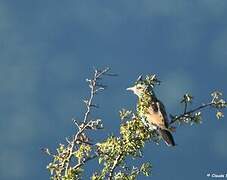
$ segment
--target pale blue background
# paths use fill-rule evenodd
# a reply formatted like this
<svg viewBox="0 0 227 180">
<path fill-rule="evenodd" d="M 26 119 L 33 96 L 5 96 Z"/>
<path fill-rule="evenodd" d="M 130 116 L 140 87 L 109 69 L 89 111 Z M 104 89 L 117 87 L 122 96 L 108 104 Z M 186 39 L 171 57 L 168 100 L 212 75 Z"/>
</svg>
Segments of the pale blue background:
<svg viewBox="0 0 227 180">
<path fill-rule="evenodd" d="M 53 149 L 68 136 L 74 132 L 71 122 L 71 117 L 82 117 L 82 98 L 88 94 L 88 89 L 84 80 L 91 74 L 93 66 L 99 67 L 110 66 L 119 76 L 115 78 L 109 78 L 107 83 L 109 87 L 103 96 L 98 97 L 98 101 L 102 108 L 96 115 L 103 117 L 106 129 L 98 134 L 99 139 L 112 132 L 117 134 L 119 125 L 118 110 L 122 107 L 131 108 L 135 107 L 136 97 L 124 90 L 133 82 L 139 74 L 153 72 L 158 74 L 163 83 L 158 89 L 158 94 L 165 103 L 169 112 L 175 113 L 180 110 L 179 101 L 180 96 L 188 91 L 193 93 L 196 102 L 200 103 L 209 99 L 208 94 L 216 88 L 222 90 L 227 95 L 226 79 L 227 75 L 227 0 L 201 0 L 197 1 L 161 0 L 124 0 L 104 1 L 68 0 L 64 1 L 44 0 L 22 0 L 18 1 L 6 0 L 0 0 L 0 141 L 0 179 L 7 180 L 48 179 L 48 173 L 45 167 L 50 160 L 40 152 L 40 148 L 48 146 Z M 161 180 L 189 180 L 194 179 L 207 180 L 206 173 L 227 173 L 227 118 L 218 122 L 215 118 L 214 112 L 209 111 L 205 116 L 204 123 L 199 126 L 180 127 L 174 135 L 175 140 L 178 145 L 175 149 L 167 147 L 162 143 L 159 147 L 151 143 L 146 145 L 144 152 L 146 159 L 154 164 L 152 179 Z"/>
</svg>

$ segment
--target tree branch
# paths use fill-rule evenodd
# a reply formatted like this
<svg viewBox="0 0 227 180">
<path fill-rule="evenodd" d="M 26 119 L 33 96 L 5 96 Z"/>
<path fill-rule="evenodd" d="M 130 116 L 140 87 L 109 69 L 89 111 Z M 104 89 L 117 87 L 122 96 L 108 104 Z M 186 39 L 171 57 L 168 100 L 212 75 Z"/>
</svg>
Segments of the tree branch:
<svg viewBox="0 0 227 180">
<path fill-rule="evenodd" d="M 211 103 L 203 104 L 200 106 L 196 108 L 189 111 L 187 111 L 182 114 L 178 116 L 172 120 L 171 121 L 169 124 L 173 124 L 174 123 L 182 118 L 186 117 L 191 114 L 202 109 L 209 107 L 215 104 L 214 102 L 209 102 Z"/>
<path fill-rule="evenodd" d="M 116 168 L 119 163 L 122 156 L 122 153 L 118 155 L 114 162 L 112 167 L 111 168 L 109 172 L 108 180 L 112 180 L 113 178 L 113 174 Z"/>
<path fill-rule="evenodd" d="M 94 76 L 92 80 L 87 79 L 88 83 L 89 81 L 89 86 L 91 90 L 90 93 L 90 97 L 86 104 L 87 109 L 85 113 L 83 122 L 85 123 L 88 119 L 88 117 L 91 111 L 91 107 L 94 107 L 93 102 L 94 95 L 99 91 L 104 89 L 104 86 L 99 87 L 101 86 L 96 82 L 100 79 L 101 76 L 106 74 L 110 69 L 109 67 L 106 68 L 105 69 L 101 71 L 95 70 Z M 98 86 L 99 88 L 96 87 Z"/>
<path fill-rule="evenodd" d="M 97 156 L 98 155 L 94 155 L 94 156 L 86 158 L 86 159 L 80 162 L 72 168 L 75 170 L 77 169 L 86 163 L 87 162 L 96 158 Z"/>
<path fill-rule="evenodd" d="M 89 82 L 89 86 L 91 90 L 89 100 L 85 103 L 87 108 L 87 109 L 84 116 L 83 123 L 79 124 L 75 119 L 74 122 L 77 126 L 79 129 L 79 130 L 73 137 L 73 139 L 69 145 L 70 146 L 69 151 L 70 154 L 65 162 L 65 173 L 67 173 L 69 168 L 71 159 L 73 156 L 73 152 L 78 140 L 78 138 L 86 129 L 90 127 L 91 123 L 89 123 L 93 120 L 88 121 L 88 117 L 91 111 L 91 108 L 94 107 L 93 102 L 94 97 L 97 92 L 98 91 L 100 90 L 100 86 L 99 85 L 97 90 L 97 86 L 98 84 L 97 81 L 102 77 L 100 76 L 104 75 L 111 69 L 109 68 L 108 67 L 103 70 L 100 71 L 96 69 L 92 80 L 87 79 L 87 82 Z M 85 163 L 86 162 L 80 162 L 75 166 L 77 169 L 77 165 L 79 167 Z M 95 155 L 94 159 L 96 157 Z M 95 107 L 97 107 L 96 105 Z"/>
</svg>

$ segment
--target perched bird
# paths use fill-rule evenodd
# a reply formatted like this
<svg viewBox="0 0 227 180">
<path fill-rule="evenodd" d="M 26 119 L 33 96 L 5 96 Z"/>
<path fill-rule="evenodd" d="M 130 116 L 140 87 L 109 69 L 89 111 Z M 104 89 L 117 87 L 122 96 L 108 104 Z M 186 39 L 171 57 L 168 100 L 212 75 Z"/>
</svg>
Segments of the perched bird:
<svg viewBox="0 0 227 180">
<path fill-rule="evenodd" d="M 142 77 L 139 77 L 136 82 L 134 86 L 132 87 L 127 88 L 127 90 L 131 90 L 134 94 L 138 96 L 137 111 L 138 114 L 141 119 L 148 128 L 152 130 L 157 130 L 160 135 L 168 146 L 175 146 L 175 143 L 170 129 L 169 129 L 167 113 L 163 104 L 160 100 L 158 100 L 154 93 L 153 88 L 153 87 L 148 84 L 144 81 L 143 82 Z"/>
</svg>

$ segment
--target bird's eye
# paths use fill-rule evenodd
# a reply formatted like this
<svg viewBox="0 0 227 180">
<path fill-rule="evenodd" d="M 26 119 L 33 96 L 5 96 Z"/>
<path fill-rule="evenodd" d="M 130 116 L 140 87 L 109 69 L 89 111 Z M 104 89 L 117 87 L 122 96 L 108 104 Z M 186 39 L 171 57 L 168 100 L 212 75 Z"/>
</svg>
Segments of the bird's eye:
<svg viewBox="0 0 227 180">
<path fill-rule="evenodd" d="M 137 87 L 137 89 L 142 89 L 142 87 Z"/>
</svg>

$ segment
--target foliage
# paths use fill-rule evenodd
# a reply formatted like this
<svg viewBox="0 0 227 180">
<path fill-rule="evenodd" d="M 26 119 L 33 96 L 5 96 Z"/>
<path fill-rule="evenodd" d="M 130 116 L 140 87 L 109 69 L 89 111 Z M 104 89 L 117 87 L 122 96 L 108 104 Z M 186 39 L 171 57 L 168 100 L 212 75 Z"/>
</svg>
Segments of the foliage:
<svg viewBox="0 0 227 180">
<path fill-rule="evenodd" d="M 158 133 L 154 130 L 149 130 L 143 123 L 137 113 L 130 110 L 123 109 L 119 112 L 121 121 L 120 128 L 120 136 L 115 136 L 111 135 L 102 141 L 95 144 L 91 143 L 87 133 L 90 130 L 95 131 L 103 128 L 102 119 L 95 119 L 91 117 L 91 109 L 99 107 L 94 102 L 95 95 L 107 87 L 101 83 L 103 76 L 114 76 L 114 74 L 109 73 L 109 68 L 101 70 L 96 70 L 92 79 L 87 79 L 90 90 L 90 97 L 84 101 L 86 108 L 82 122 L 78 120 L 72 120 L 78 129 L 78 130 L 70 139 L 66 138 L 66 144 L 60 144 L 53 154 L 48 148 L 43 150 L 51 157 L 51 161 L 47 167 L 53 180 L 78 180 L 83 178 L 84 165 L 88 163 L 91 160 L 96 159 L 102 168 L 101 172 L 94 172 L 90 179 L 95 180 L 110 179 L 121 180 L 134 180 L 140 175 L 150 176 L 152 165 L 147 162 L 143 163 L 139 167 L 135 166 L 129 167 L 131 166 L 127 163 L 127 159 L 134 159 L 143 157 L 142 151 L 146 143 L 151 141 L 158 143 L 161 139 Z M 227 107 L 227 104 L 222 97 L 222 93 L 218 91 L 214 91 L 211 95 L 211 100 L 208 102 L 189 110 L 189 104 L 191 107 L 194 97 L 187 92 L 182 98 L 181 103 L 183 106 L 183 112 L 176 115 L 170 115 L 171 120 L 170 123 L 171 125 L 175 123 L 182 124 L 199 124 L 202 120 L 202 110 L 209 107 L 215 109 L 217 119 L 220 119 L 224 117 L 222 110 Z M 135 82 L 142 81 L 153 90 L 155 86 L 160 84 L 160 81 L 158 80 L 156 75 L 147 75 L 143 81 L 141 77 Z"/>
</svg>

